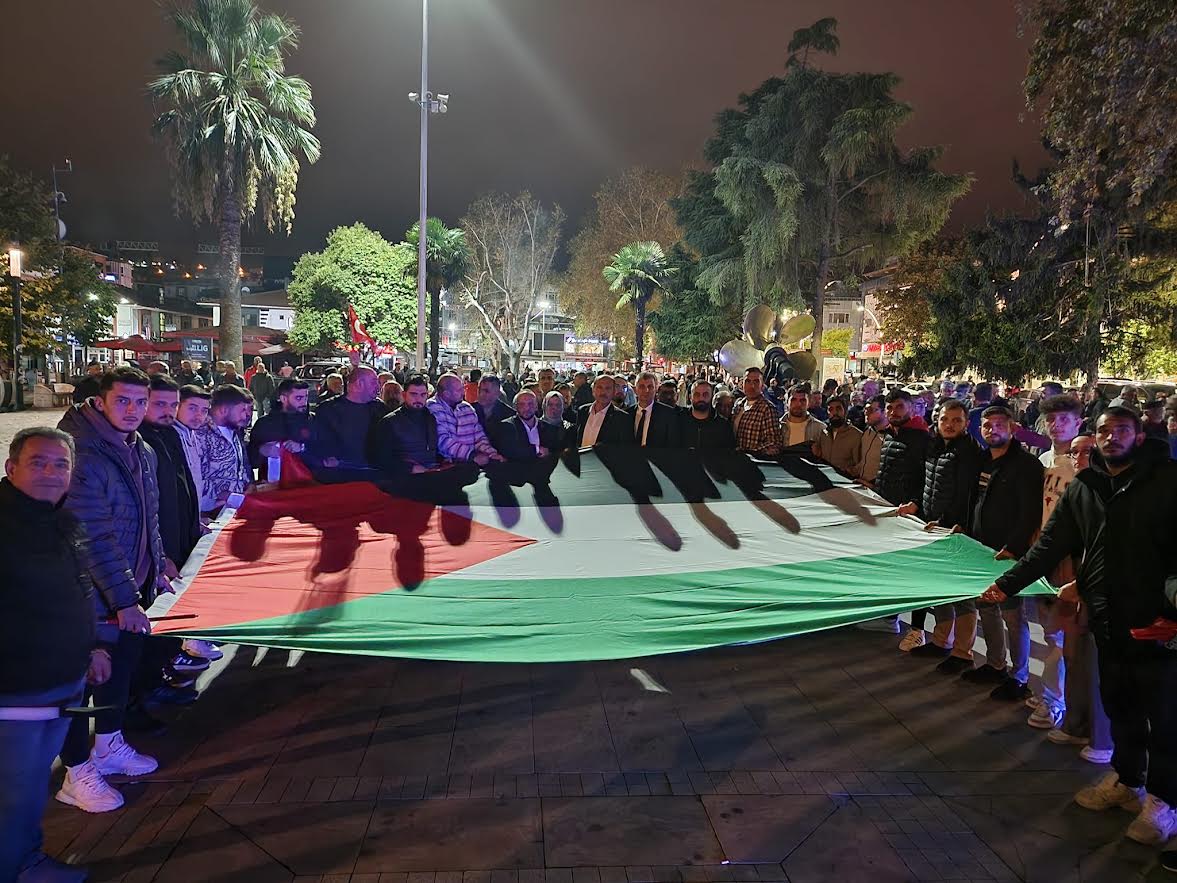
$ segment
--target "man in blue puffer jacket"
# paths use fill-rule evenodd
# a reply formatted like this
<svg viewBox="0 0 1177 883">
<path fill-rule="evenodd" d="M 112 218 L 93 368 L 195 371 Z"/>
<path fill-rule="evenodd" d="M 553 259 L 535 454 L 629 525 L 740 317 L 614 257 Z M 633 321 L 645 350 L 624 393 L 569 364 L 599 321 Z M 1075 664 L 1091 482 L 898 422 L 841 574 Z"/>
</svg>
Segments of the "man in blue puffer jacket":
<svg viewBox="0 0 1177 883">
<path fill-rule="evenodd" d="M 159 529 L 156 455 L 137 432 L 146 413 L 150 381 L 145 373 L 129 367 L 106 373 L 101 380 L 99 395 L 69 409 L 57 427 L 73 437 L 78 454 L 65 505 L 79 521 L 88 541 L 90 572 L 101 639 L 113 644 L 111 677 L 93 691 L 95 705 L 110 707 L 95 714 L 95 744 L 91 753 L 86 719 L 78 717 L 71 727 L 61 756 L 68 773 L 56 799 L 94 813 L 121 807 L 124 798 L 103 778 L 110 774 L 143 775 L 156 770 L 157 761 L 137 752 L 123 740 L 122 728 L 132 677 L 151 626 L 145 612 L 159 590 L 171 590 Z"/>
</svg>

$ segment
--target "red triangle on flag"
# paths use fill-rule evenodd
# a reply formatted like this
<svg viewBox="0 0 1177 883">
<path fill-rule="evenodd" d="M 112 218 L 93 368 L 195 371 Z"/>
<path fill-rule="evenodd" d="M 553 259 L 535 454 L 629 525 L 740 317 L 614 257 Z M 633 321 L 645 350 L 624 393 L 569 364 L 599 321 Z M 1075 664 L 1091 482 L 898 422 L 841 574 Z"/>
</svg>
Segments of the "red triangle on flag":
<svg viewBox="0 0 1177 883">
<path fill-rule="evenodd" d="M 275 490 L 249 495 L 236 517 L 222 530 L 194 580 L 168 612 L 174 615 L 195 614 L 194 618 L 159 623 L 156 632 L 172 630 L 197 631 L 310 611 L 389 591 L 428 591 L 428 581 L 520 549 L 536 541 L 483 523 L 452 510 L 390 496 L 367 482 Z"/>
</svg>

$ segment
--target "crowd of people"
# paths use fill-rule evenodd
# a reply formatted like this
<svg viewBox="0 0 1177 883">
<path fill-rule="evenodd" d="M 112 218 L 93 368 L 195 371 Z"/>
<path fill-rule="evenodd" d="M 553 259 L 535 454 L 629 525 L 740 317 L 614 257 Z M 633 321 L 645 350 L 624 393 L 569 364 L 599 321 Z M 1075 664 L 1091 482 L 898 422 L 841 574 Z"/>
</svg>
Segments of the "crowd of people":
<svg viewBox="0 0 1177 883">
<path fill-rule="evenodd" d="M 961 531 L 1015 564 L 979 597 L 912 613 L 905 628 L 897 616 L 861 626 L 901 636 L 897 649 L 933 664 L 930 671 L 988 691 L 993 700 L 1027 707 L 1027 724 L 1112 770 L 1074 799 L 1089 810 L 1131 805 L 1138 813 L 1126 834 L 1145 843 L 1162 844 L 1177 830 L 1177 646 L 1159 623 L 1177 618 L 1177 400 L 1139 402 L 1130 390 L 1108 402 L 1097 389 L 1073 394 L 1054 384 L 1017 413 L 993 383 L 952 382 L 918 392 L 865 377 L 828 381 L 820 391 L 807 383 L 782 383 L 751 367 L 739 378 L 717 372 L 662 378 L 651 372 L 558 375 L 551 367 L 520 375 L 447 371 L 435 377 L 347 364 L 317 385 L 294 377 L 289 365 L 272 374 L 259 359 L 240 377 L 231 362 L 207 368 L 183 361 L 174 377 L 163 362 L 90 370 L 57 426 L 22 430 L 12 442 L 0 491 L 6 616 L 0 659 L 0 880 L 84 880 L 84 872 L 43 854 L 40 829 L 52 764 L 59 755 L 66 772 L 55 799 L 89 812 L 110 812 L 124 802 L 109 776 L 140 776 L 156 770 L 157 760 L 134 749 L 124 734 L 160 726 L 151 713 L 160 704 L 196 701 L 195 679 L 221 652 L 210 642 L 153 636 L 147 611 L 159 593 L 168 592 L 213 517 L 256 481 L 274 481 L 295 464 L 324 483 L 494 469 L 496 464 L 554 459 L 566 450 L 598 447 L 729 449 L 767 460 L 798 456 L 826 464 L 887 500 L 897 517 L 920 518 L 928 530 Z M 1049 649 L 1036 687 L 1029 678 L 1031 620 L 1041 624 Z M 1059 589 L 1058 596 L 1021 598 L 1019 592 L 1041 577 Z M 65 712 L 93 701 L 93 738 L 90 715 Z M 985 641 L 985 662 L 973 662 L 978 636 Z"/>
</svg>

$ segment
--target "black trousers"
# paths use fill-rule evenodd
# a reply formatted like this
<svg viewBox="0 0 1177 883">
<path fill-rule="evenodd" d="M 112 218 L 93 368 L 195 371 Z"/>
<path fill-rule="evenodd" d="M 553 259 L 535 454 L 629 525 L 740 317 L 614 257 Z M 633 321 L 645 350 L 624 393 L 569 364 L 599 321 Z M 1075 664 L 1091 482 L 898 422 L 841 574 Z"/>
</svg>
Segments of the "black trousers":
<svg viewBox="0 0 1177 883">
<path fill-rule="evenodd" d="M 1114 745 L 1112 765 L 1123 783 L 1132 787 L 1146 786 L 1147 792 L 1177 807 L 1177 654 L 1149 644 L 1135 646 L 1102 640 L 1097 647 L 1101 697 L 1111 725 L 1111 734 Z"/>
<path fill-rule="evenodd" d="M 104 734 L 116 732 L 122 729 L 133 677 L 138 666 L 146 636 L 119 630 L 118 639 L 111 653 L 111 677 L 103 684 L 87 688 L 83 705 L 92 696 L 96 707 L 111 706 L 95 714 L 95 732 Z M 89 718 L 85 716 L 73 717 L 61 754 L 62 761 L 65 766 L 75 766 L 85 762 L 90 754 Z"/>
</svg>

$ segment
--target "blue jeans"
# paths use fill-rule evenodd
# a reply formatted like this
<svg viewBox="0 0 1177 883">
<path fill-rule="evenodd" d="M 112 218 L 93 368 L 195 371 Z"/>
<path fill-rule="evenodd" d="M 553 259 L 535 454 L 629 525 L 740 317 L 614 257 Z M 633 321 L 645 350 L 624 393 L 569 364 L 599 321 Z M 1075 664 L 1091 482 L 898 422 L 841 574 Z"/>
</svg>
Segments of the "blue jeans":
<svg viewBox="0 0 1177 883">
<path fill-rule="evenodd" d="M 48 801 L 49 781 L 53 762 L 61 750 L 70 721 L 67 717 L 44 721 L 0 721 L 0 857 L 0 881 L 13 880 L 42 848 L 41 821 Z M 44 691 L 0 696 L 0 707 L 33 707 L 76 704 L 81 699 L 83 684 L 79 682 Z"/>
</svg>

